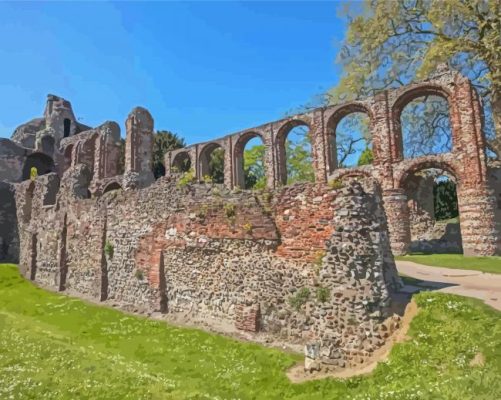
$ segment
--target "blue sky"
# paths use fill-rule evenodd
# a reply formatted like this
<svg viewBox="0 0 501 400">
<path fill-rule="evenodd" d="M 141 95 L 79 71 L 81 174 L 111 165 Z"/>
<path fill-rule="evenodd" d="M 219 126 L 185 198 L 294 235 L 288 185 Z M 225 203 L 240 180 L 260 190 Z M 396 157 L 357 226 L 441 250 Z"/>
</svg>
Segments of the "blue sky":
<svg viewBox="0 0 501 400">
<path fill-rule="evenodd" d="M 155 120 L 155 129 L 167 129 L 182 135 L 189 144 L 206 140 L 283 117 L 286 112 L 303 104 L 336 84 L 340 71 L 335 64 L 335 57 L 346 28 L 346 20 L 337 17 L 338 2 L 192 2 L 50 3 L 0 2 L 0 137 L 9 137 L 16 126 L 42 114 L 47 93 L 57 94 L 71 101 L 76 115 L 82 123 L 95 126 L 107 120 L 116 120 L 122 128 L 127 115 L 134 106 L 140 105 L 149 109 Z"/>
</svg>

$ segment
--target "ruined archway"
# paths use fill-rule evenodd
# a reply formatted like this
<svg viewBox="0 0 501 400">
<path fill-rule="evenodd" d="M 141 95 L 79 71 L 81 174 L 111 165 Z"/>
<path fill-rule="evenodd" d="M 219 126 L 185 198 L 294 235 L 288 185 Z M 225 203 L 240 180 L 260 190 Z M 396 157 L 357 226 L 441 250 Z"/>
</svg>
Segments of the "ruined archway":
<svg viewBox="0 0 501 400">
<path fill-rule="evenodd" d="M 459 182 L 452 166 L 444 162 L 424 162 L 417 163 L 406 171 L 401 178 L 400 185 L 406 196 L 407 202 L 410 236 L 409 252 L 432 253 L 463 253 L 457 189 Z"/>
<path fill-rule="evenodd" d="M 122 186 L 117 182 L 111 182 L 105 187 L 102 193 L 103 194 L 107 193 L 108 192 L 119 190 L 122 190 Z"/>
<path fill-rule="evenodd" d="M 171 164 L 171 170 L 172 172 L 181 173 L 188 172 L 191 168 L 192 167 L 191 163 L 191 159 L 188 152 L 183 151 L 176 154 Z"/>
<path fill-rule="evenodd" d="M 371 123 L 372 119 L 370 111 L 363 105 L 358 103 L 352 103 L 344 106 L 334 112 L 327 122 L 327 130 L 329 151 L 328 152 L 328 163 L 329 173 L 333 173 L 336 168 L 342 168 L 368 164 L 372 163 L 373 157 L 372 146 Z"/>
<path fill-rule="evenodd" d="M 266 149 L 262 135 L 254 131 L 244 133 L 239 137 L 235 145 L 234 152 L 235 178 L 235 183 L 237 187 L 249 189 L 254 187 L 259 188 L 264 188 L 266 184 L 265 155 Z M 246 146 L 250 153 L 246 155 Z"/>
<path fill-rule="evenodd" d="M 224 183 L 224 150 L 220 144 L 216 143 L 209 143 L 203 147 L 200 153 L 199 160 L 200 166 L 199 164 L 200 178 L 203 180 L 210 181 L 216 183 Z"/>
<path fill-rule="evenodd" d="M 36 168 L 37 175 L 42 175 L 56 171 L 53 159 L 47 155 L 39 152 L 28 155 L 26 159 L 23 168 L 22 179 L 25 180 L 30 179 L 30 176 L 32 168 Z"/>
<path fill-rule="evenodd" d="M 276 140 L 277 152 L 277 161 L 278 179 L 279 183 L 284 185 L 302 181 L 314 181 L 314 174 L 312 148 L 310 134 L 311 129 L 309 124 L 301 119 L 293 119 L 282 125 L 277 134 Z M 301 165 L 304 167 L 300 169 L 295 166 Z"/>
<path fill-rule="evenodd" d="M 395 147 L 393 157 L 397 160 L 406 159 L 451 152 L 453 148 L 455 135 L 453 131 L 450 117 L 452 108 L 449 92 L 440 86 L 430 85 L 425 85 L 408 89 L 395 101 L 392 114 L 393 118 Z"/>
</svg>

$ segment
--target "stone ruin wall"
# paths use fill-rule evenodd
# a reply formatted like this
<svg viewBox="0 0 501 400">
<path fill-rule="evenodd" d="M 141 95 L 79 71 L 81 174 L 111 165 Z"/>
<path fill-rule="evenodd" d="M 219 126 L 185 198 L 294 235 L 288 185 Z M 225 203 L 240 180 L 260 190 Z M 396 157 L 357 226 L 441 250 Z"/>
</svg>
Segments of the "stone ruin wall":
<svg viewBox="0 0 501 400">
<path fill-rule="evenodd" d="M 110 192 L 97 199 L 81 199 L 74 178 L 84 172 L 71 169 L 63 176 L 58 192 L 59 180 L 54 173 L 17 185 L 16 196 L 21 246 L 21 267 L 24 274 L 42 286 L 119 306 L 127 310 L 148 313 L 165 313 L 169 320 L 185 322 L 225 333 L 247 332 L 248 338 L 284 343 L 294 348 L 308 344 L 309 368 L 318 368 L 320 364 L 339 367 L 363 362 L 398 324 L 390 318 L 390 295 L 399 285 L 379 198 L 375 194 L 365 192 L 357 182 L 351 182 L 342 189 L 334 190 L 322 185 L 304 184 L 266 192 L 260 196 L 248 191 L 231 191 L 220 185 L 192 184 L 180 188 L 174 177 L 163 177 L 146 189 Z M 289 300 L 304 288 L 310 289 L 308 300 L 294 309 Z M 323 303 L 316 298 L 319 287 L 328 292 Z M 113 256 L 104 250 L 107 242 L 113 246 Z"/>
</svg>

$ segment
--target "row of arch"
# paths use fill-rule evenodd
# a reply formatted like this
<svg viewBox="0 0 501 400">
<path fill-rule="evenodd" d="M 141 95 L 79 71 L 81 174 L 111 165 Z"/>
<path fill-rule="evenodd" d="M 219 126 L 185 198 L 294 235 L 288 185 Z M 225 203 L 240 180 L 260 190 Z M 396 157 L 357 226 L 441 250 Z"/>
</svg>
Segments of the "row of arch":
<svg viewBox="0 0 501 400">
<path fill-rule="evenodd" d="M 174 152 L 170 164 L 171 171 L 183 172 L 193 168 L 197 169 L 199 177 L 211 174 L 211 156 L 215 150 L 231 151 L 232 166 L 230 170 L 233 175 L 232 184 L 242 187 L 244 172 L 244 161 L 243 156 L 246 145 L 254 138 L 258 138 L 264 146 L 264 167 L 275 171 L 266 171 L 266 175 L 274 175 L 274 180 L 281 184 L 286 184 L 288 175 L 286 143 L 291 132 L 298 127 L 306 127 L 311 143 L 311 159 L 316 168 L 324 168 L 328 176 L 338 168 L 345 166 L 346 154 L 340 157 L 340 136 L 337 132 L 347 117 L 358 114 L 366 117 L 368 121 L 369 138 L 359 136 L 353 143 L 361 142 L 358 151 L 370 149 L 370 157 L 376 164 L 389 157 L 391 162 L 401 161 L 405 158 L 412 158 L 416 155 L 405 155 L 401 118 L 406 106 L 424 96 L 435 96 L 445 103 L 446 114 L 443 129 L 447 138 L 441 148 L 428 154 L 447 153 L 453 151 L 455 139 L 458 132 L 454 132 L 450 117 L 453 111 L 449 92 L 442 87 L 430 85 L 410 90 L 404 91 L 394 102 L 391 108 L 391 124 L 387 130 L 393 133 L 389 135 L 375 126 L 376 115 L 373 110 L 375 105 L 373 98 L 362 102 L 354 102 L 338 107 L 332 107 L 321 110 L 323 114 L 319 123 L 314 113 L 306 114 L 285 122 L 278 130 L 275 136 L 265 129 L 252 130 L 235 136 L 236 142 L 228 147 L 227 138 L 202 145 L 194 152 L 189 148 Z M 324 156 L 326 166 L 317 165 L 319 147 L 323 147 L 326 154 Z M 352 161 L 350 166 L 357 165 Z M 325 120 L 325 128 L 322 126 Z"/>
</svg>

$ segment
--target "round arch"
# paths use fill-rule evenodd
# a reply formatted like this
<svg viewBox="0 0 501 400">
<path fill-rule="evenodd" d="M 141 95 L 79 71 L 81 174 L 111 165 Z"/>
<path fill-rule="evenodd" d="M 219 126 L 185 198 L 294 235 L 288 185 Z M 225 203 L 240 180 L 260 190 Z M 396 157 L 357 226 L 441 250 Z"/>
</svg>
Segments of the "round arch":
<svg viewBox="0 0 501 400">
<path fill-rule="evenodd" d="M 342 106 L 333 112 L 331 116 L 327 120 L 326 125 L 326 129 L 328 148 L 328 161 L 329 173 L 333 173 L 338 166 L 337 145 L 336 130 L 341 120 L 351 114 L 360 113 L 366 115 L 369 120 L 369 128 L 372 134 L 373 114 L 370 108 L 363 104 L 358 102 L 352 102 L 354 103 L 349 103 Z M 374 148 L 374 155 L 380 154 L 378 150 Z"/>
<path fill-rule="evenodd" d="M 451 92 L 446 88 L 440 85 L 432 84 L 423 84 L 403 90 L 396 99 L 393 104 L 391 110 L 391 114 L 394 130 L 393 134 L 395 143 L 395 145 L 392 151 L 392 156 L 396 162 L 404 158 L 403 137 L 401 119 L 402 112 L 407 105 L 417 98 L 425 96 L 437 96 L 447 101 L 449 114 L 449 119 L 452 114 L 452 109 Z M 455 137 L 454 127 L 451 123 L 452 135 L 452 147 L 454 147 Z"/>
<path fill-rule="evenodd" d="M 311 130 L 311 124 L 304 119 L 293 119 L 286 122 L 279 128 L 276 136 L 277 166 L 277 170 L 278 182 L 283 185 L 287 184 L 287 164 L 286 145 L 286 141 L 287 137 L 292 130 L 297 127 L 301 126 L 305 126 L 309 130 Z"/>
<path fill-rule="evenodd" d="M 460 180 L 458 172 L 456 167 L 451 164 L 450 162 L 437 160 L 421 160 L 417 159 L 409 165 L 405 170 L 395 176 L 395 183 L 396 187 L 402 189 L 404 185 L 406 180 L 412 175 L 420 171 L 427 169 L 440 169 L 449 173 L 455 180 L 457 185 L 460 186 Z"/>
<path fill-rule="evenodd" d="M 107 184 L 102 193 L 103 195 L 108 192 L 118 190 L 122 190 L 122 187 L 118 182 L 114 181 Z"/>
<path fill-rule="evenodd" d="M 188 151 L 181 151 L 176 154 L 173 159 L 171 163 L 171 171 L 176 172 L 188 172 L 191 168 L 192 164 L 190 155 Z"/>
<path fill-rule="evenodd" d="M 265 144 L 265 140 L 262 134 L 256 131 L 249 131 L 239 136 L 235 144 L 233 157 L 235 170 L 234 172 L 235 180 L 235 185 L 245 189 L 244 159 L 244 153 L 245 147 L 249 141 L 255 138 L 259 138 L 264 146 Z M 268 151 L 265 145 L 265 153 Z M 266 172 L 266 165 L 264 165 L 265 170 Z M 265 154 L 265 159 L 267 158 Z"/>
<path fill-rule="evenodd" d="M 30 179 L 32 167 L 37 169 L 37 175 L 43 175 L 55 171 L 55 167 L 53 159 L 47 155 L 42 153 L 37 152 L 29 155 L 26 159 L 23 168 L 22 179 L 25 180 Z"/>
<path fill-rule="evenodd" d="M 201 149 L 199 157 L 199 166 L 200 178 L 204 178 L 205 176 L 209 176 L 214 179 L 214 171 L 212 170 L 211 163 L 212 156 L 214 151 L 221 148 L 224 152 L 224 149 L 222 145 L 216 142 L 212 142 L 207 144 Z M 215 182 L 218 183 L 223 183 L 224 177 L 221 180 L 221 177 L 216 177 Z M 223 174 L 224 175 L 224 158 L 223 158 L 223 166 L 222 164 Z"/>
</svg>

